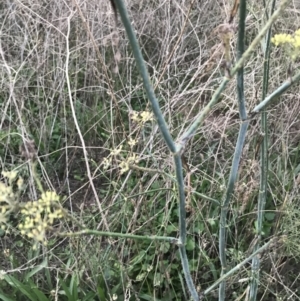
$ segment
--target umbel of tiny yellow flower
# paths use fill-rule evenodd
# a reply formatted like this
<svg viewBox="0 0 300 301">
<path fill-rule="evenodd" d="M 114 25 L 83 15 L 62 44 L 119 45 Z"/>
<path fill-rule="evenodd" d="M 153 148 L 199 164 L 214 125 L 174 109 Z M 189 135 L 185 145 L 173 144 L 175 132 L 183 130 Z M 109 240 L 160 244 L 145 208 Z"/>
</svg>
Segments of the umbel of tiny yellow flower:
<svg viewBox="0 0 300 301">
<path fill-rule="evenodd" d="M 271 40 L 272 43 L 276 46 L 282 46 L 287 54 L 293 61 L 297 59 L 300 55 L 300 29 L 299 29 L 295 31 L 293 35 L 289 34 L 282 33 L 274 35 L 274 36 Z"/>
<path fill-rule="evenodd" d="M 276 45 L 275 46 L 283 45 L 285 44 L 289 44 L 293 42 L 293 38 L 290 34 L 280 33 L 281 34 L 276 34 L 271 40 L 272 43 Z"/>
<path fill-rule="evenodd" d="M 133 154 L 130 156 L 125 160 L 120 162 L 122 163 L 119 164 L 121 174 L 122 174 L 128 171 L 130 167 L 130 165 L 131 165 L 135 164 L 139 162 L 139 160 L 136 154 Z"/>
<path fill-rule="evenodd" d="M 59 196 L 55 192 L 51 191 L 47 191 L 41 195 L 41 197 L 39 200 L 26 203 L 21 212 L 23 218 L 23 222 L 18 225 L 21 235 L 24 235 L 31 239 L 35 240 L 34 248 L 39 243 L 47 244 L 46 237 L 46 230 L 52 226 L 55 219 L 59 219 L 63 217 L 63 211 L 58 204 L 59 200 Z"/>
<path fill-rule="evenodd" d="M 154 119 L 153 114 L 152 112 L 146 111 L 139 112 L 133 111 L 131 114 L 131 119 L 137 123 L 144 125 L 146 122 L 151 121 Z"/>
<path fill-rule="evenodd" d="M 0 214 L 0 228 L 5 231 L 8 218 L 9 214 L 14 210 L 17 205 L 17 197 L 14 192 L 12 187 L 13 183 L 17 176 L 17 172 L 15 171 L 2 171 L 1 174 L 8 180 L 4 182 L 0 182 L 0 209 L 1 207 Z"/>
</svg>

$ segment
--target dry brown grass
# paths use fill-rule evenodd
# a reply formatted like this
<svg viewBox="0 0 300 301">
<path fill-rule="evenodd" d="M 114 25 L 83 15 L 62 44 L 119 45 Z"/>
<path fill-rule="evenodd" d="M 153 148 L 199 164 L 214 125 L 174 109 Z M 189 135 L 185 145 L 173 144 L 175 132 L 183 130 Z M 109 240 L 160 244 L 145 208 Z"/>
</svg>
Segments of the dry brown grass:
<svg viewBox="0 0 300 301">
<path fill-rule="evenodd" d="M 136 128 L 130 117 L 133 111 L 149 110 L 148 104 L 123 27 L 119 19 L 116 25 L 109 1 L 90 0 L 44 1 L 31 0 L 25 1 L 14 0 L 0 3 L 1 28 L 0 33 L 0 134 L 9 136 L 1 140 L 1 168 L 8 169 L 25 164 L 17 146 L 33 136 L 39 153 L 40 170 L 44 185 L 57 190 L 67 196 L 65 204 L 80 219 L 85 220 L 85 209 L 95 208 L 93 214 L 99 214 L 99 201 L 103 217 L 92 225 L 99 229 L 119 229 L 125 224 L 133 234 L 148 231 L 157 216 L 150 218 L 147 214 L 163 200 L 156 193 L 149 199 L 145 193 L 154 184 L 171 191 L 165 194 L 164 219 L 168 222 L 171 204 L 175 202 L 172 180 L 157 172 L 131 170 L 122 176 L 116 161 L 105 171 L 101 163 L 110 150 L 124 145 L 123 160 L 133 152 L 126 145 L 130 138 L 139 140 L 134 149 L 145 168 L 172 173 L 172 162 L 155 123 L 142 128 Z M 160 104 L 173 136 L 179 136 L 209 100 L 222 78 L 222 44 L 216 30 L 219 25 L 228 22 L 232 1 L 140 1 L 126 1 Z M 239 123 L 235 83 L 233 79 L 222 95 L 222 99 L 190 142 L 185 153 L 192 178 L 191 187 L 215 199 L 220 198 L 228 179 Z M 295 86 L 269 107 L 270 143 L 270 190 L 272 210 L 283 210 L 292 202 L 296 202 L 299 192 L 297 186 L 291 184 L 294 180 L 293 171 L 300 163 L 295 156 L 299 152 L 300 130 L 300 89 Z M 240 177 L 232 207 L 233 239 L 243 241 L 242 252 L 250 244 L 257 200 L 257 171 L 260 130 L 259 118 L 251 123 L 240 171 Z M 208 220 L 218 218 L 218 214 L 209 210 L 211 204 L 192 195 L 193 208 L 188 224 L 203 222 L 208 230 L 196 235 L 200 247 L 211 257 L 217 258 L 217 242 Z M 261 100 L 263 55 L 260 48 L 245 65 L 245 94 L 249 111 Z M 291 293 L 280 276 L 283 257 L 279 250 L 274 258 L 271 252 L 267 261 L 273 263 L 262 274 L 266 294 L 278 286 L 268 280 L 276 278 L 285 297 Z M 273 29 L 278 32 L 293 32 L 300 20 L 300 1 L 293 0 Z M 264 17 L 262 4 L 255 0 L 249 2 L 247 22 L 247 46 L 262 26 Z M 271 56 L 270 92 L 286 79 L 287 61 L 279 50 L 274 50 Z M 38 193 L 32 180 L 23 198 L 36 199 Z M 77 255 L 88 250 L 80 242 L 70 240 L 70 244 L 78 244 L 74 249 Z M 236 37 L 231 40 L 231 56 L 235 59 Z M 114 240 L 115 250 L 124 251 L 124 244 Z M 131 262 L 129 257 L 117 254 L 124 264 Z M 202 283 L 201 275 L 194 274 L 196 283 Z M 150 210 L 143 205 L 151 200 Z M 70 50 L 67 52 L 67 32 Z M 291 193 L 294 197 L 286 200 Z M 76 110 L 72 113 L 72 103 Z"/>
</svg>

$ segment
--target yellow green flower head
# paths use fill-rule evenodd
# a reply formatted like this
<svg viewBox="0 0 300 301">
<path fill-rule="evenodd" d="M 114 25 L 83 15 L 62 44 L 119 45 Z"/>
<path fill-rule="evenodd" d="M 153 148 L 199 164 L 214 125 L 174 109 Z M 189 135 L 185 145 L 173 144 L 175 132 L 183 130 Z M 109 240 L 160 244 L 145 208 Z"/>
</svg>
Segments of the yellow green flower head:
<svg viewBox="0 0 300 301">
<path fill-rule="evenodd" d="M 277 46 L 288 43 L 292 43 L 293 39 L 293 38 L 290 34 L 286 34 L 282 33 L 280 34 L 276 34 L 271 40 L 271 42 Z"/>
<path fill-rule="evenodd" d="M 63 210 L 56 204 L 59 200 L 59 196 L 55 192 L 51 191 L 46 191 L 44 194 L 43 192 L 39 200 L 26 203 L 21 211 L 23 217 L 23 221 L 18 226 L 19 229 L 22 235 L 26 235 L 27 237 L 35 241 L 35 246 L 37 246 L 37 243 L 41 243 L 46 244 L 46 230 L 53 225 L 55 219 L 63 218 Z"/>
<path fill-rule="evenodd" d="M 293 60 L 296 60 L 300 55 L 300 29 L 299 29 L 295 31 L 293 35 L 284 33 L 276 34 L 271 40 L 272 43 L 276 46 L 283 46 L 284 50 L 289 57 Z"/>
</svg>

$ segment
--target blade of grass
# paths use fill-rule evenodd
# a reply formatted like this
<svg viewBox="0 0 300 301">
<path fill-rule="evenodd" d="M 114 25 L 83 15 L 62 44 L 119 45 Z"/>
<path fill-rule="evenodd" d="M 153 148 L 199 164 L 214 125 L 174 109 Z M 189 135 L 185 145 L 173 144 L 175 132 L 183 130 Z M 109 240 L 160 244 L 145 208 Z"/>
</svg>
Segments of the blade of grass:
<svg viewBox="0 0 300 301">
<path fill-rule="evenodd" d="M 59 278 L 59 282 L 63 289 L 65 295 L 67 296 L 68 300 L 69 301 L 73 301 L 73 297 L 67 285 L 64 280 L 60 279 Z"/>
<path fill-rule="evenodd" d="M 7 296 L 2 293 L 0 293 L 0 299 L 3 301 L 17 301 L 15 299 L 11 299 L 11 298 Z"/>
<path fill-rule="evenodd" d="M 4 275 L 3 277 L 7 282 L 10 286 L 18 290 L 19 291 L 30 300 L 33 301 L 39 301 L 36 296 L 33 292 L 30 286 L 24 284 L 11 275 Z"/>
</svg>

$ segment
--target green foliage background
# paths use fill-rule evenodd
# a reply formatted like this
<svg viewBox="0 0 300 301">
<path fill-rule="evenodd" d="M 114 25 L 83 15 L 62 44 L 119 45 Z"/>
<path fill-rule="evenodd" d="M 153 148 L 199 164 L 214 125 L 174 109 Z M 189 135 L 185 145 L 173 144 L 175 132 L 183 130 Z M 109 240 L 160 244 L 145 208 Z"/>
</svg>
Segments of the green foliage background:
<svg viewBox="0 0 300 301">
<path fill-rule="evenodd" d="M 47 233 L 48 244 L 33 250 L 31 241 L 20 235 L 17 226 L 20 215 L 12 213 L 5 229 L 1 231 L 1 266 L 0 299 L 5 300 L 188 300 L 189 296 L 185 283 L 177 248 L 171 244 L 136 240 L 86 236 L 74 237 L 58 237 L 56 232 L 69 233 L 78 231 L 78 223 L 91 229 L 106 230 L 105 221 L 110 231 L 143 235 L 177 236 L 178 230 L 178 208 L 176 186 L 173 176 L 172 163 L 155 121 L 139 122 L 131 118 L 134 112 L 150 112 L 150 107 L 139 77 L 129 44 L 119 19 L 116 25 L 109 1 L 46 1 L 14 1 L 0 4 L 1 33 L 0 38 L 0 162 L 2 171 L 16 170 L 25 183 L 21 188 L 12 183 L 18 202 L 25 202 L 38 199 L 40 194 L 26 156 L 22 155 L 22 144 L 30 139 L 34 142 L 37 158 L 37 174 L 45 190 L 55 190 L 61 197 L 61 206 L 75 218 L 57 220 L 53 230 Z M 222 42 L 216 28 L 226 20 L 233 3 L 214 1 L 133 1 L 126 1 L 161 108 L 174 138 L 181 134 L 205 105 L 222 80 L 223 71 L 220 67 L 223 56 Z M 239 126 L 235 82 L 231 81 L 222 95 L 222 99 L 215 107 L 186 147 L 185 158 L 188 168 L 184 170 L 187 189 L 187 252 L 192 276 L 197 289 L 204 290 L 220 277 L 220 266 L 218 250 L 219 208 L 217 203 L 223 196 L 228 179 Z M 268 195 L 263 223 L 264 239 L 279 236 L 284 237 L 268 252 L 262 255 L 259 296 L 263 301 L 299 295 L 297 271 L 299 267 L 298 215 L 300 155 L 299 89 L 296 85 L 276 101 L 269 111 L 269 166 Z M 250 124 L 232 204 L 228 216 L 227 258 L 229 267 L 234 267 L 250 254 L 256 231 L 257 198 L 259 191 L 259 150 L 262 136 L 259 130 L 259 119 L 253 119 Z M 263 44 L 245 65 L 247 110 L 251 110 L 260 99 L 262 86 Z M 288 77 L 289 61 L 283 49 L 274 48 L 271 53 L 269 91 L 273 91 Z M 265 22 L 265 7 L 256 1 L 247 1 L 248 5 L 246 45 L 250 44 Z M 242 300 L 249 282 L 250 268 L 246 266 L 228 280 L 228 300 Z M 275 26 L 274 32 L 295 32 L 298 18 L 297 2 L 291 2 Z M 136 153 L 140 161 L 124 173 L 120 172 L 120 163 Z M 101 204 L 101 210 L 90 184 L 87 163 Z M 104 160 L 121 147 L 120 153 L 112 158 L 109 166 L 105 169 Z M 230 46 L 234 61 L 236 38 L 234 34 Z M 209 296 L 209 300 L 218 300 L 217 290 Z M 296 73 L 298 61 L 291 66 Z M 3 176 L 0 181 L 7 184 L 7 179 Z M 129 142 L 136 141 L 132 147 Z"/>
</svg>

